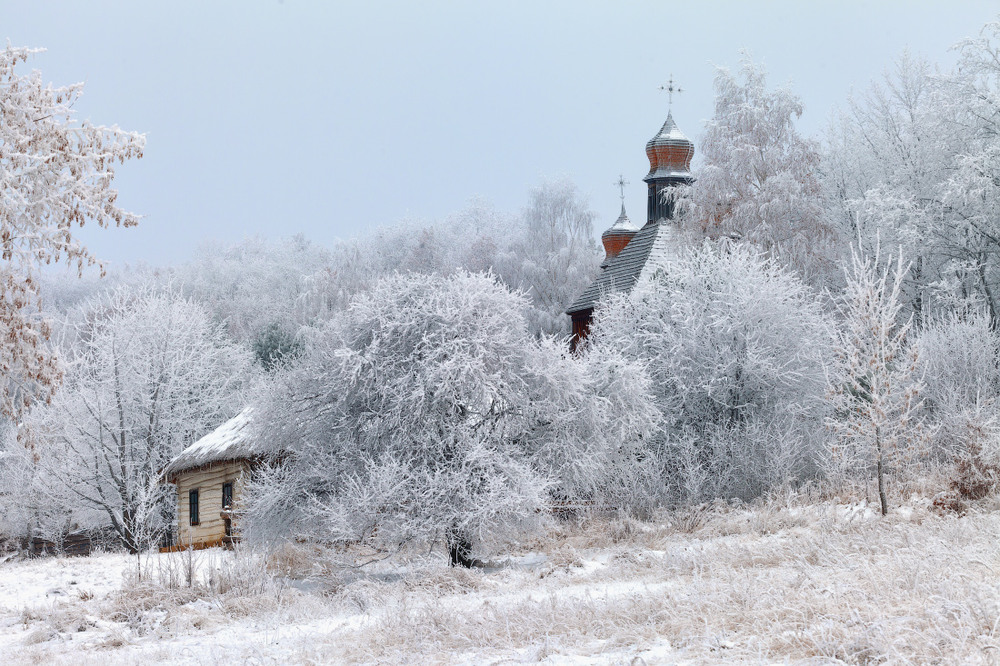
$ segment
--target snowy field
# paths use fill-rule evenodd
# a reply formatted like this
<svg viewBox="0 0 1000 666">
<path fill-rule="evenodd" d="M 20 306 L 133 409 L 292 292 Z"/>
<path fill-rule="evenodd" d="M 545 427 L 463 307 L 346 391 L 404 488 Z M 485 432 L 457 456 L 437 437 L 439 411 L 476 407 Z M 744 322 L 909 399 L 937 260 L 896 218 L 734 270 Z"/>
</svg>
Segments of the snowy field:
<svg viewBox="0 0 1000 666">
<path fill-rule="evenodd" d="M 883 519 L 866 503 L 784 499 L 753 507 L 715 507 L 671 515 L 649 522 L 598 520 L 560 527 L 519 554 L 484 570 L 448 569 L 443 557 L 419 556 L 384 570 L 338 578 L 319 569 L 304 548 L 271 562 L 292 576 L 268 580 L 247 557 L 219 551 L 142 557 L 143 582 L 136 582 L 136 559 L 117 554 L 4 562 L 0 567 L 0 653 L 5 664 L 416 663 L 698 664 L 709 663 L 997 663 L 1000 651 L 1000 506 L 978 505 L 966 516 L 940 515 L 927 499 L 914 497 Z"/>
</svg>

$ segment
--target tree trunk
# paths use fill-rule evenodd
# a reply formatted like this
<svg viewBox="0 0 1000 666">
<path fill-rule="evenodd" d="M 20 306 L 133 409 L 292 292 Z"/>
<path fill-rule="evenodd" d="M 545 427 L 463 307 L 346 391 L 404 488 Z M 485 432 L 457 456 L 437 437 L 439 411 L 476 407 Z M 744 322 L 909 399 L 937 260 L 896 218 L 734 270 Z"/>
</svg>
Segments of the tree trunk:
<svg viewBox="0 0 1000 666">
<path fill-rule="evenodd" d="M 130 554 L 138 554 L 141 550 L 141 545 L 139 541 L 139 527 L 135 510 L 130 508 L 125 508 L 122 513 L 122 529 L 120 533 L 123 545 Z"/>
<path fill-rule="evenodd" d="M 471 557 L 472 543 L 467 537 L 461 534 L 456 530 L 453 529 L 448 531 L 447 540 L 450 566 L 462 566 L 468 568 L 475 566 L 475 560 Z"/>
<path fill-rule="evenodd" d="M 887 515 L 887 501 L 885 489 L 883 452 L 880 434 L 880 429 L 876 426 L 876 439 L 877 463 L 877 473 L 878 489 L 881 508 L 881 513 L 883 516 Z"/>
</svg>

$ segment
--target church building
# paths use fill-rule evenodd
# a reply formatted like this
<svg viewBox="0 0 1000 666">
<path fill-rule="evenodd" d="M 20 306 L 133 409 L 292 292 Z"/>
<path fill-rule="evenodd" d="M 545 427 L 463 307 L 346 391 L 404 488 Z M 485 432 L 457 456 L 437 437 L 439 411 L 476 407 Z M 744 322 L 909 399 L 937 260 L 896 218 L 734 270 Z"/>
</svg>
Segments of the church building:
<svg viewBox="0 0 1000 666">
<path fill-rule="evenodd" d="M 572 318 L 571 348 L 575 349 L 587 338 L 594 309 L 599 299 L 610 293 L 630 291 L 642 276 L 667 263 L 673 255 L 675 242 L 672 238 L 677 232 L 674 220 L 675 205 L 670 193 L 671 188 L 689 184 L 693 181 L 689 166 L 694 153 L 694 144 L 678 129 L 671 112 L 659 132 L 646 144 L 646 152 L 650 165 L 649 173 L 644 177 L 648 189 L 646 222 L 641 228 L 630 221 L 626 214 L 623 202 L 620 216 L 613 225 L 601 235 L 606 254 L 599 276 L 566 311 Z"/>
</svg>

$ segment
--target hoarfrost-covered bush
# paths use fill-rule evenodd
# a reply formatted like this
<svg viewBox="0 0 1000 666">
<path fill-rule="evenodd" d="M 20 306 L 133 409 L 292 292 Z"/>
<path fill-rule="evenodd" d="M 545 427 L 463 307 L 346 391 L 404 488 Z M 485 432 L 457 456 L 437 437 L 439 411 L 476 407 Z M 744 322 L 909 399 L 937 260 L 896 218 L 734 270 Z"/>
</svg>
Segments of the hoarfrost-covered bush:
<svg viewBox="0 0 1000 666">
<path fill-rule="evenodd" d="M 1000 388 L 1000 336 L 991 330 L 988 315 L 980 313 L 966 316 L 953 314 L 933 320 L 919 333 L 914 342 L 920 361 L 915 375 L 922 378 L 923 415 L 934 427 L 931 433 L 932 452 L 939 458 L 949 459 L 964 453 L 970 441 L 969 429 L 978 430 L 988 426 L 978 417 L 995 409 Z"/>
<path fill-rule="evenodd" d="M 989 317 L 981 312 L 963 316 L 953 313 L 933 320 L 919 332 L 914 341 L 920 361 L 917 374 L 922 377 L 924 384 L 922 392 L 925 410 L 931 418 L 942 418 L 950 411 L 963 409 L 979 403 L 993 403 L 1000 390 L 1000 336 L 990 329 Z"/>
<path fill-rule="evenodd" d="M 605 463 L 608 457 L 628 455 L 630 442 L 653 427 L 657 413 L 650 406 L 617 432 L 613 453 L 603 445 L 601 422 L 625 406 L 612 389 L 617 379 L 609 367 L 589 375 L 588 366 L 568 356 L 564 346 L 530 335 L 525 321 L 526 297 L 510 292 L 489 275 L 461 273 L 448 277 L 412 274 L 387 277 L 355 299 L 342 316 L 306 337 L 304 354 L 295 365 L 279 375 L 257 421 L 259 432 L 284 452 L 281 462 L 263 474 L 249 494 L 249 532 L 262 539 L 303 533 L 337 543 L 358 543 L 388 552 L 411 540 L 447 542 L 453 563 L 466 563 L 498 542 L 531 530 L 545 520 L 550 488 L 562 496 L 595 495 L 616 468 Z M 631 375 L 624 360 L 620 371 Z"/>
<path fill-rule="evenodd" d="M 985 312 L 963 315 L 954 313 L 934 319 L 917 336 L 913 344 L 918 356 L 917 376 L 923 381 L 921 414 L 928 425 L 932 453 L 936 459 L 954 463 L 953 487 L 965 499 L 976 499 L 993 490 L 1000 478 L 1000 426 L 996 414 L 998 392 L 1000 388 L 1000 336 L 990 329 L 990 318 Z"/>
<path fill-rule="evenodd" d="M 553 479 L 552 497 L 572 503 L 587 502 L 597 507 L 629 513 L 646 512 L 654 507 L 662 497 L 661 473 L 657 462 L 656 434 L 662 418 L 656 403 L 650 379 L 642 364 L 615 350 L 581 357 L 568 354 L 563 340 L 541 339 L 534 360 L 526 370 L 530 378 L 538 420 L 533 430 L 531 459 L 536 468 L 545 471 Z"/>
<path fill-rule="evenodd" d="M 679 252 L 677 260 L 665 266 L 628 294 L 610 298 L 597 309 L 588 355 L 602 355 L 613 349 L 645 365 L 664 423 L 659 452 L 662 473 L 673 501 L 699 501 L 711 496 L 754 497 L 775 484 L 813 473 L 819 451 L 823 409 L 824 365 L 833 341 L 816 295 L 796 277 L 744 244 L 721 248 L 708 241 L 700 247 Z"/>
</svg>

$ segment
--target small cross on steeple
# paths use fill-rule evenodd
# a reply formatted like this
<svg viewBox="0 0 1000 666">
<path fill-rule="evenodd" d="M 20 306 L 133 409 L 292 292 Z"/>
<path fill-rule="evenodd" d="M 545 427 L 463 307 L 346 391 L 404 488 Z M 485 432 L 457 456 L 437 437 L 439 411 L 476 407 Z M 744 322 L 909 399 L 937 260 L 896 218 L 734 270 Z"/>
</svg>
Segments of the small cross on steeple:
<svg viewBox="0 0 1000 666">
<path fill-rule="evenodd" d="M 670 78 L 666 86 L 660 86 L 659 90 L 668 92 L 668 110 L 672 109 L 672 102 L 673 94 L 683 92 L 682 88 L 674 82 L 672 72 Z"/>
<path fill-rule="evenodd" d="M 620 196 L 623 206 L 625 197 L 624 190 L 625 186 L 631 184 L 625 180 L 622 174 L 620 174 L 619 179 L 614 184 L 620 188 Z"/>
</svg>

